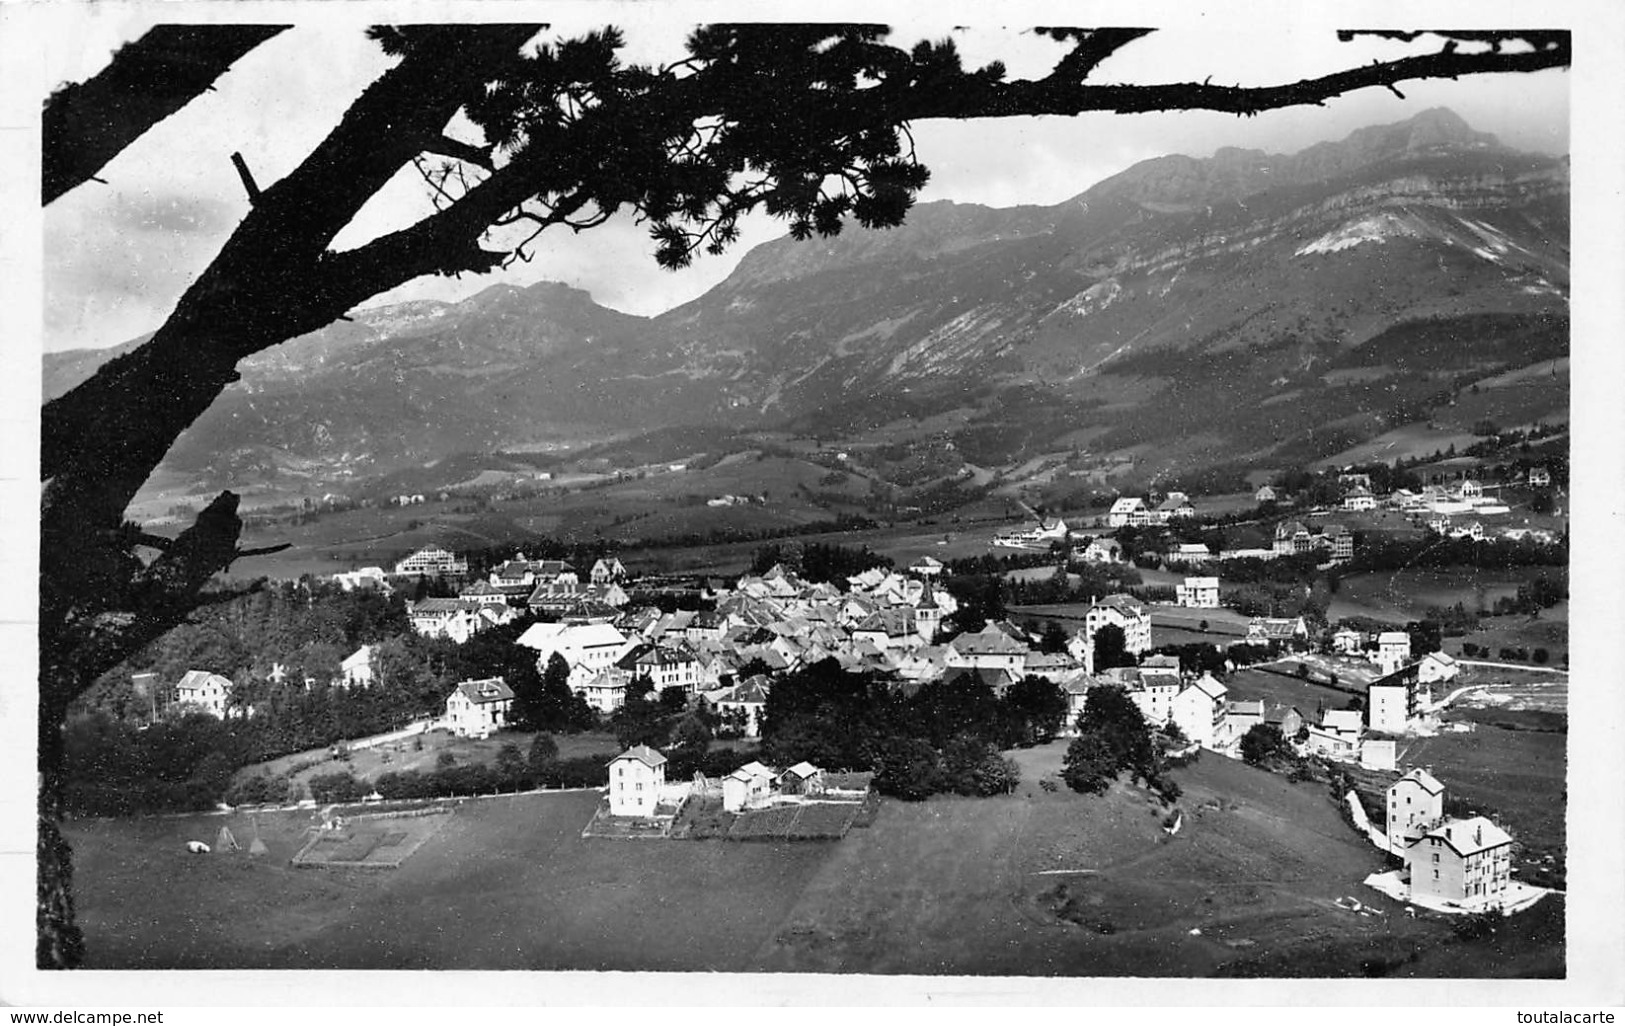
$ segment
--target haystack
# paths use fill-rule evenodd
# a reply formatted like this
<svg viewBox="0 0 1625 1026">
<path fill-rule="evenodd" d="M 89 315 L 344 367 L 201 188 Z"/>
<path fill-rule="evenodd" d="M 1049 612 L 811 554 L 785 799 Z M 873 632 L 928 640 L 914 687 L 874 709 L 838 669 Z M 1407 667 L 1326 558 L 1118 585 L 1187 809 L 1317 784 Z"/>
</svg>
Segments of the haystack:
<svg viewBox="0 0 1625 1026">
<path fill-rule="evenodd" d="M 223 825 L 220 829 L 215 846 L 216 851 L 222 853 L 229 851 L 238 851 L 242 850 L 229 828 Z"/>
<path fill-rule="evenodd" d="M 248 854 L 252 856 L 262 856 L 268 853 L 267 847 L 261 839 L 256 836 L 252 841 L 248 849 Z"/>
</svg>

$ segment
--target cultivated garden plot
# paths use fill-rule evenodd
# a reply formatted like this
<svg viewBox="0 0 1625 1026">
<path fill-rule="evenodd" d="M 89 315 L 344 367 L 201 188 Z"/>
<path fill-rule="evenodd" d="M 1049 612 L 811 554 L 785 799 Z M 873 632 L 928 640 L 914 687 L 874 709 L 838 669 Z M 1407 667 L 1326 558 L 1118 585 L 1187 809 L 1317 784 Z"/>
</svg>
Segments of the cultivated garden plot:
<svg viewBox="0 0 1625 1026">
<path fill-rule="evenodd" d="M 291 861 L 293 865 L 303 867 L 333 867 L 379 869 L 396 869 L 437 833 L 452 813 L 450 806 L 427 806 L 420 809 L 390 814 L 359 814 L 334 820 L 328 825 L 316 828 L 310 840 Z"/>
</svg>

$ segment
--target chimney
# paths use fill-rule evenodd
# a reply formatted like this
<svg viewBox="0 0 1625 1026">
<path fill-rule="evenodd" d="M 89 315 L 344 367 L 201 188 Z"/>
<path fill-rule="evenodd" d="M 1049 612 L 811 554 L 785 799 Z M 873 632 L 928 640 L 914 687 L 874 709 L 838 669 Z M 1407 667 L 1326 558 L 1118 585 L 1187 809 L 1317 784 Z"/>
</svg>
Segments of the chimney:
<svg viewBox="0 0 1625 1026">
<path fill-rule="evenodd" d="M 1474 841 L 1475 845 L 1482 845 L 1482 825 L 1480 824 L 1475 826 Z"/>
</svg>

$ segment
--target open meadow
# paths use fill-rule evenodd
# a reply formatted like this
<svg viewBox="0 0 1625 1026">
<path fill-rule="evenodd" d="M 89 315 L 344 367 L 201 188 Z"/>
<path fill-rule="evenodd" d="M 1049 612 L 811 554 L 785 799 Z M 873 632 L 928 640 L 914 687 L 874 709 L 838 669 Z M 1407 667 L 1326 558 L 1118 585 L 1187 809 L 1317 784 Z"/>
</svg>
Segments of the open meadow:
<svg viewBox="0 0 1625 1026">
<path fill-rule="evenodd" d="M 1495 570 L 1466 567 L 1452 567 L 1443 569 L 1421 568 L 1353 574 L 1342 578 L 1330 604 L 1328 616 L 1333 622 L 1345 617 L 1366 617 L 1396 623 L 1420 619 L 1429 607 L 1449 608 L 1460 602 L 1468 612 L 1492 607 L 1499 598 L 1515 596 L 1519 587 L 1540 575 L 1566 582 L 1567 574 L 1563 567 L 1519 567 Z"/>
<path fill-rule="evenodd" d="M 1183 788 L 1181 830 L 1167 834 L 1168 810 L 1142 789 L 1120 783 L 1098 799 L 1037 786 L 1059 771 L 1065 743 L 1017 752 L 1025 783 L 1008 798 L 885 802 L 876 822 L 838 842 L 614 841 L 580 837 L 600 798 L 591 791 L 463 801 L 397 870 L 293 868 L 287 860 L 308 841 L 309 812 L 72 822 L 66 831 L 77 852 L 76 886 L 91 968 L 294 968 L 691 970 L 1052 975 L 1430 975 L 1465 957 L 1484 975 L 1561 973 L 1562 945 L 1528 943 L 1521 922 L 1467 952 L 1445 923 L 1401 916 L 1399 907 L 1360 887 L 1382 858 L 1345 825 L 1321 785 L 1297 784 L 1212 755 L 1174 773 Z M 211 840 L 223 823 L 243 842 L 261 836 L 268 855 L 187 855 L 186 840 Z M 1364 918 L 1334 906 L 1334 899 L 1352 893 L 1386 913 Z"/>
</svg>

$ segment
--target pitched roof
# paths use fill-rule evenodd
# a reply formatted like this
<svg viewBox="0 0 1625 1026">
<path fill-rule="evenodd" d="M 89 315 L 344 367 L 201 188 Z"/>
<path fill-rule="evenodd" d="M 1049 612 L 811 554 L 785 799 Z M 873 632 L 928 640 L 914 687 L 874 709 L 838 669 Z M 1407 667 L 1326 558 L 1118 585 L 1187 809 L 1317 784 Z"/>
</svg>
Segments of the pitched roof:
<svg viewBox="0 0 1625 1026">
<path fill-rule="evenodd" d="M 1027 646 L 990 624 L 981 631 L 973 634 L 963 634 L 953 639 L 949 644 L 956 652 L 966 655 L 1005 655 L 1022 654 L 1029 650 Z"/>
<path fill-rule="evenodd" d="M 657 768 L 665 764 L 668 760 L 662 754 L 646 745 L 638 745 L 629 748 L 611 760 L 609 764 L 624 760 L 631 760 L 638 761 L 652 768 Z"/>
<path fill-rule="evenodd" d="M 409 612 L 413 616 L 425 614 L 452 614 L 465 611 L 477 611 L 478 603 L 458 598 L 427 598 L 412 605 Z"/>
<path fill-rule="evenodd" d="M 802 761 L 784 770 L 781 776 L 790 775 L 805 779 L 814 775 L 820 772 L 819 768 L 806 761 Z"/>
<path fill-rule="evenodd" d="M 1417 768 L 1410 771 L 1390 785 L 1390 790 L 1402 782 L 1409 781 L 1417 784 L 1430 794 L 1441 794 L 1444 790 L 1444 786 L 1430 773 L 1426 769 Z"/>
<path fill-rule="evenodd" d="M 1227 712 L 1232 715 L 1264 717 L 1264 703 L 1261 699 L 1252 701 L 1231 701 L 1227 703 Z"/>
<path fill-rule="evenodd" d="M 1221 699 L 1229 692 L 1225 685 L 1209 674 L 1205 673 L 1192 682 L 1192 686 L 1200 690 L 1209 697 L 1215 700 Z"/>
<path fill-rule="evenodd" d="M 1321 726 L 1327 729 L 1345 733 L 1349 732 L 1358 733 L 1361 728 L 1361 713 L 1355 710 L 1328 710 L 1322 716 Z"/>
<path fill-rule="evenodd" d="M 500 676 L 486 679 L 464 681 L 457 684 L 455 690 L 462 693 L 469 701 L 477 705 L 512 699 L 515 694 Z"/>
<path fill-rule="evenodd" d="M 1438 838 L 1463 857 L 1511 843 L 1513 838 L 1486 817 L 1477 816 L 1468 819 L 1448 820 L 1419 837 L 1408 840 L 1408 844 L 1414 845 L 1427 838 Z"/>
<path fill-rule="evenodd" d="M 232 681 L 225 677 L 209 671 L 197 670 L 189 670 L 180 679 L 176 686 L 178 690 L 198 690 L 215 683 L 227 689 L 232 688 Z"/>
</svg>

